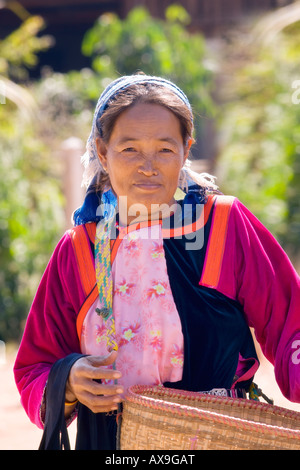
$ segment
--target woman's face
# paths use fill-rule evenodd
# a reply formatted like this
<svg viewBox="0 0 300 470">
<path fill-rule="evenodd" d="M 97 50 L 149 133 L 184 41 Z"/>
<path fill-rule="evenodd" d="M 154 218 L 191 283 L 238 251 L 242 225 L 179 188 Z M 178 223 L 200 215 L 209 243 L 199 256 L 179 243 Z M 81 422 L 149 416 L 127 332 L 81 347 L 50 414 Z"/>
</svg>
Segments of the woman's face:
<svg viewBox="0 0 300 470">
<path fill-rule="evenodd" d="M 179 119 L 170 111 L 161 105 L 140 103 L 133 106 L 126 110 L 118 117 L 107 145 L 102 139 L 97 138 L 97 148 L 99 157 L 103 167 L 108 173 L 112 187 L 118 198 L 120 215 L 126 214 L 128 224 L 140 214 L 143 219 L 155 218 L 155 214 L 158 210 L 158 206 L 163 204 L 169 207 L 174 203 L 174 196 L 178 183 L 180 171 L 188 155 L 190 145 L 184 146 Z"/>
</svg>

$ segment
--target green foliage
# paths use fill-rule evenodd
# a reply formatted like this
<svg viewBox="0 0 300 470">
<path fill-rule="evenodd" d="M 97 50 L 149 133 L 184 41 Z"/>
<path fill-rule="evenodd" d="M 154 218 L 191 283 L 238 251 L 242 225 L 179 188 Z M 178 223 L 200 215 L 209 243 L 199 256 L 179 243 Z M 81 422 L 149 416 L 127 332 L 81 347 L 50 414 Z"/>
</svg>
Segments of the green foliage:
<svg viewBox="0 0 300 470">
<path fill-rule="evenodd" d="M 58 149 L 63 140 L 73 136 L 86 140 L 90 131 L 95 102 L 98 97 L 99 91 L 99 82 L 95 77 L 92 71 L 86 69 L 79 72 L 75 71 L 67 74 L 57 73 L 46 71 L 42 79 L 34 83 L 30 88 L 37 101 L 39 110 L 39 124 L 38 128 L 43 142 L 48 144 L 53 150 Z"/>
<path fill-rule="evenodd" d="M 222 190 L 238 196 L 272 232 L 280 242 L 292 255 L 297 253 L 300 245 L 300 200 L 299 196 L 300 184 L 300 105 L 292 102 L 293 89 L 292 82 L 300 77 L 299 58 L 299 44 L 300 36 L 298 28 L 290 28 L 279 33 L 270 41 L 256 40 L 250 32 L 250 36 L 239 35 L 227 50 L 223 64 L 223 82 L 220 94 L 223 104 L 220 111 L 219 127 L 221 147 L 217 168 L 218 177 Z M 226 63 L 230 64 L 228 69 Z"/>
<path fill-rule="evenodd" d="M 43 51 L 47 50 L 52 44 L 52 40 L 50 36 L 45 35 L 41 37 L 37 36 L 44 27 L 44 22 L 42 18 L 38 16 L 31 16 L 24 21 L 19 28 L 14 31 L 2 40 L 0 40 L 0 74 L 18 80 L 27 78 L 27 69 L 35 66 L 38 62 L 38 54 Z"/>
<path fill-rule="evenodd" d="M 201 128 L 202 122 L 198 115 L 212 116 L 214 108 L 211 97 L 212 75 L 207 65 L 206 56 L 205 42 L 201 34 L 190 34 L 186 27 L 190 22 L 189 14 L 179 5 L 173 5 L 166 9 L 166 17 L 165 21 L 153 18 L 145 8 L 138 7 L 130 11 L 126 19 L 122 21 L 117 15 L 110 13 L 102 15 L 93 27 L 89 30 L 84 39 L 82 47 L 83 53 L 92 58 L 92 66 L 103 87 L 116 77 L 141 71 L 147 74 L 166 77 L 178 84 L 185 91 L 193 105 L 196 116 L 196 126 Z"/>
<path fill-rule="evenodd" d="M 1 65 L 1 82 L 4 86 L 1 90 L 5 95 L 0 104 L 0 261 L 1 265 L 0 280 L 0 339 L 6 341 L 19 339 L 28 310 L 38 283 L 63 226 L 62 196 L 60 185 L 58 181 L 59 169 L 48 141 L 44 139 L 38 104 L 32 94 L 29 86 L 20 86 L 8 79 L 14 77 L 25 79 L 27 72 L 27 68 L 35 64 L 37 59 L 37 53 L 45 47 L 47 43 L 36 36 L 42 24 L 39 18 L 33 17 L 25 21 L 18 30 L 0 42 Z"/>
<path fill-rule="evenodd" d="M 0 260 L 1 264 L 0 283 L 0 338 L 6 341 L 19 338 L 24 322 L 39 279 L 46 265 L 50 254 L 63 226 L 62 198 L 59 184 L 56 179 L 58 172 L 55 162 L 51 162 L 51 156 L 48 148 L 36 134 L 37 126 L 33 128 L 31 124 L 24 120 L 24 115 L 9 102 L 0 106 Z"/>
</svg>

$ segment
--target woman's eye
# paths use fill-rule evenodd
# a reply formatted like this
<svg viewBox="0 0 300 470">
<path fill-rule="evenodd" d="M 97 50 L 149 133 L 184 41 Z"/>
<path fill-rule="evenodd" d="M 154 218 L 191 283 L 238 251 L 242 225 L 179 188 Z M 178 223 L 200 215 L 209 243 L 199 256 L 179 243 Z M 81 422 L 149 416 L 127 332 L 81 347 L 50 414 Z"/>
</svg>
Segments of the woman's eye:
<svg viewBox="0 0 300 470">
<path fill-rule="evenodd" d="M 173 153 L 173 150 L 168 148 L 164 148 L 160 150 L 160 152 L 165 153 Z"/>
<path fill-rule="evenodd" d="M 132 147 L 128 147 L 122 150 L 124 152 L 135 152 L 136 150 L 136 149 Z"/>
</svg>

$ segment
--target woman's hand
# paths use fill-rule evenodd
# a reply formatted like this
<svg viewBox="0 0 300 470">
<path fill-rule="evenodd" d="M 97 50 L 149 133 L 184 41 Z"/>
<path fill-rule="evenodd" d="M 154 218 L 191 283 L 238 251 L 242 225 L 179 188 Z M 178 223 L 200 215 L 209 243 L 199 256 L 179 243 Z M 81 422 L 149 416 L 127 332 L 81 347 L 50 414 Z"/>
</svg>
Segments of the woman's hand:
<svg viewBox="0 0 300 470">
<path fill-rule="evenodd" d="M 119 385 L 108 385 L 99 383 L 94 380 L 101 379 L 115 380 L 121 378 L 121 373 L 118 371 L 101 367 L 113 364 L 117 356 L 117 351 L 113 351 L 107 356 L 88 356 L 81 358 L 75 362 L 70 371 L 66 387 L 65 399 L 67 403 L 73 402 L 77 400 L 86 406 L 94 413 L 105 412 L 109 412 L 117 409 L 117 405 L 122 401 L 123 387 Z M 75 405 L 70 404 L 65 406 L 65 415 L 68 416 L 73 410 Z"/>
</svg>

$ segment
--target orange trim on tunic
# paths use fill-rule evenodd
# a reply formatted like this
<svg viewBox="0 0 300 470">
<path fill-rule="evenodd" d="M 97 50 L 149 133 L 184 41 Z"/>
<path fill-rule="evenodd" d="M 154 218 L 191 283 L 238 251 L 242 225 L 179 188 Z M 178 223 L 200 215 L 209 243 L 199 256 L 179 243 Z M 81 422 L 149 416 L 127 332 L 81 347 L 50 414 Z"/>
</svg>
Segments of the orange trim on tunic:
<svg viewBox="0 0 300 470">
<path fill-rule="evenodd" d="M 93 260 L 91 256 L 91 252 L 88 239 L 87 234 L 83 225 L 80 225 L 69 230 L 69 232 L 73 247 L 77 262 L 78 269 L 82 283 L 83 288 L 86 296 L 90 293 L 92 289 L 95 284 L 95 272 Z"/>
<path fill-rule="evenodd" d="M 79 340 L 80 342 L 81 338 L 82 328 L 84 320 L 89 310 L 93 304 L 97 299 L 99 295 L 97 284 L 95 284 L 92 290 L 84 302 L 78 314 L 76 321 L 76 327 Z"/>
<path fill-rule="evenodd" d="M 178 227 L 174 229 L 162 229 L 162 234 L 164 238 L 171 237 L 169 238 L 178 237 L 188 234 L 192 233 L 204 227 L 207 222 L 209 216 L 216 196 L 208 196 L 207 202 L 205 203 L 203 211 L 197 220 L 191 224 L 185 225 L 182 227 Z"/>
<path fill-rule="evenodd" d="M 228 222 L 231 208 L 235 198 L 230 196 L 218 196 L 215 205 L 209 239 L 205 259 L 202 275 L 200 280 L 200 284 L 209 287 L 216 288 L 219 281 L 227 234 Z"/>
<path fill-rule="evenodd" d="M 89 236 L 90 239 L 93 244 L 95 243 L 96 227 L 96 223 L 94 222 L 89 223 L 85 224 L 85 227 Z"/>
<path fill-rule="evenodd" d="M 202 228 L 206 224 L 216 197 L 211 195 L 212 196 L 208 196 L 208 200 L 204 206 L 204 215 L 202 212 L 199 217 L 196 221 L 191 224 L 173 229 L 166 229 L 162 228 L 162 237 L 167 238 L 180 237 L 180 236 L 192 233 Z M 126 227 L 122 227 L 118 236 L 117 239 L 112 241 L 111 262 L 112 264 L 116 256 L 117 251 L 120 245 L 123 238 L 129 233 L 138 229 L 149 227 L 155 225 L 162 224 L 162 220 L 160 218 L 159 220 L 149 221 L 145 221 L 133 224 Z"/>
</svg>

